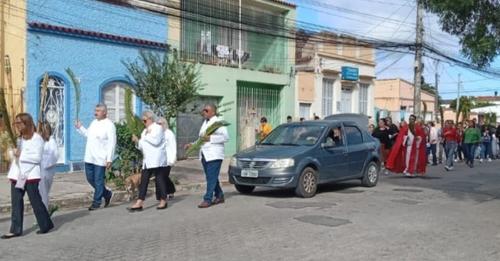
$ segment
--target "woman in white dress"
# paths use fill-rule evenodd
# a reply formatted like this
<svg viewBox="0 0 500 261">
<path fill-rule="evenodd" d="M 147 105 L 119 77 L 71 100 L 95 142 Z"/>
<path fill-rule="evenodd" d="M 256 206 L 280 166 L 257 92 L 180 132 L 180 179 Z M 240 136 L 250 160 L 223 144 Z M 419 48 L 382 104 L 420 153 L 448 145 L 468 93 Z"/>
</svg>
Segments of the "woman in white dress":
<svg viewBox="0 0 500 261">
<path fill-rule="evenodd" d="M 39 185 L 39 189 L 42 200 L 46 208 L 49 210 L 49 195 L 52 184 L 56 166 L 58 158 L 58 146 L 53 136 L 52 138 L 52 129 L 48 122 L 44 122 L 41 127 L 40 134 L 45 142 L 43 152 L 41 164 L 41 179 Z"/>
</svg>

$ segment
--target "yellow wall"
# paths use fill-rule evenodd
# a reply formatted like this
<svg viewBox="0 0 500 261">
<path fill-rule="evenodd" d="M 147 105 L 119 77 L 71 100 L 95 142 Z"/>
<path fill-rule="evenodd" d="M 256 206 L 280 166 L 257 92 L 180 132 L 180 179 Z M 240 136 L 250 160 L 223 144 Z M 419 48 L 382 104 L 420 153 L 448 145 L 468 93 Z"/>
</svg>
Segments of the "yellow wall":
<svg viewBox="0 0 500 261">
<path fill-rule="evenodd" d="M 6 69 L 5 82 L 3 85 L 6 90 L 7 97 L 6 97 L 10 113 L 15 114 L 24 111 L 24 102 L 22 99 L 22 93 L 25 87 L 26 71 L 26 0 L 3 0 L 4 4 L 5 37 L 5 54 L 10 62 L 11 73 L 9 74 Z M 10 88 L 10 84 L 12 84 L 12 92 Z M 10 106 L 13 102 L 14 106 Z"/>
</svg>

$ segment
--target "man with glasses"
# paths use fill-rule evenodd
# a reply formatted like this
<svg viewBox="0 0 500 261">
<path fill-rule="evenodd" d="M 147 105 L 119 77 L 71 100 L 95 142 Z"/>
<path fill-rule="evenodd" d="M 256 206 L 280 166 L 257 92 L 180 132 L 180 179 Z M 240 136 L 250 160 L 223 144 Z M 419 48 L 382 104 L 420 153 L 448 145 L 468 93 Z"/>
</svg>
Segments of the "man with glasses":
<svg viewBox="0 0 500 261">
<path fill-rule="evenodd" d="M 116 131 L 114 123 L 107 118 L 107 107 L 103 104 L 98 104 L 95 108 L 94 119 L 87 130 L 78 119 L 75 124 L 78 133 L 87 138 L 84 160 L 85 164 L 85 171 L 88 183 L 95 189 L 92 205 L 87 209 L 90 211 L 100 208 L 102 197 L 105 201 L 104 207 L 108 207 L 110 203 L 113 193 L 105 187 L 105 171 L 110 168 L 113 160 L 116 144 Z"/>
<path fill-rule="evenodd" d="M 220 121 L 216 115 L 217 111 L 215 104 L 207 104 L 202 111 L 204 121 L 199 132 L 199 136 L 203 138 L 204 142 L 200 150 L 200 157 L 204 170 L 207 184 L 206 193 L 203 198 L 203 201 L 197 206 L 200 208 L 207 208 L 215 204 L 220 204 L 224 203 L 224 195 L 219 182 L 219 176 L 220 170 L 224 156 L 224 145 L 229 139 L 227 128 L 223 126 L 219 128 L 211 135 L 206 135 L 206 131 L 213 123 Z M 187 149 L 193 145 L 191 144 L 186 144 L 184 149 Z M 215 195 L 215 198 L 212 202 L 212 200 Z"/>
</svg>

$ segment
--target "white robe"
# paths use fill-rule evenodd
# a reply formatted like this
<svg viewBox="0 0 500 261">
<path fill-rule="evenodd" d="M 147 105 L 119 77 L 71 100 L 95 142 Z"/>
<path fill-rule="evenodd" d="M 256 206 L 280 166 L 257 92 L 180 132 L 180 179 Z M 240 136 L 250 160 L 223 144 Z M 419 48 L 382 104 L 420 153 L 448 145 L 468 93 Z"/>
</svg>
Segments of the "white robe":
<svg viewBox="0 0 500 261">
<path fill-rule="evenodd" d="M 55 140 L 52 136 L 44 145 L 43 154 L 41 164 L 41 179 L 39 185 L 39 191 L 43 202 L 48 210 L 49 194 L 52 184 L 56 166 L 58 158 L 58 147 Z"/>
</svg>

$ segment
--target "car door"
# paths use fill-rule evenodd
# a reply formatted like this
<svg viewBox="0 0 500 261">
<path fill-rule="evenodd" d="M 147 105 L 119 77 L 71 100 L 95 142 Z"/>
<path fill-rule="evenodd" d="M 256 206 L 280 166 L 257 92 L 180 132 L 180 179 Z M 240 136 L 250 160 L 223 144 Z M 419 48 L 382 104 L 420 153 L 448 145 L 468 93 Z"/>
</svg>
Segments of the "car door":
<svg viewBox="0 0 500 261">
<path fill-rule="evenodd" d="M 336 179 L 345 176 L 345 174 L 348 170 L 349 166 L 348 161 L 348 155 L 345 142 L 345 138 L 343 134 L 342 126 L 340 124 L 331 126 L 326 135 L 323 139 L 322 144 L 320 148 L 321 152 L 320 162 L 323 167 L 322 167 L 320 179 L 325 180 Z M 335 132 L 340 133 L 340 138 L 334 138 Z"/>
<path fill-rule="evenodd" d="M 367 145 L 364 143 L 362 131 L 356 126 L 353 124 L 345 124 L 344 126 L 345 134 L 347 142 L 347 149 L 349 165 L 349 176 L 353 176 L 358 175 L 363 171 L 365 162 L 368 156 L 369 151 Z"/>
</svg>

